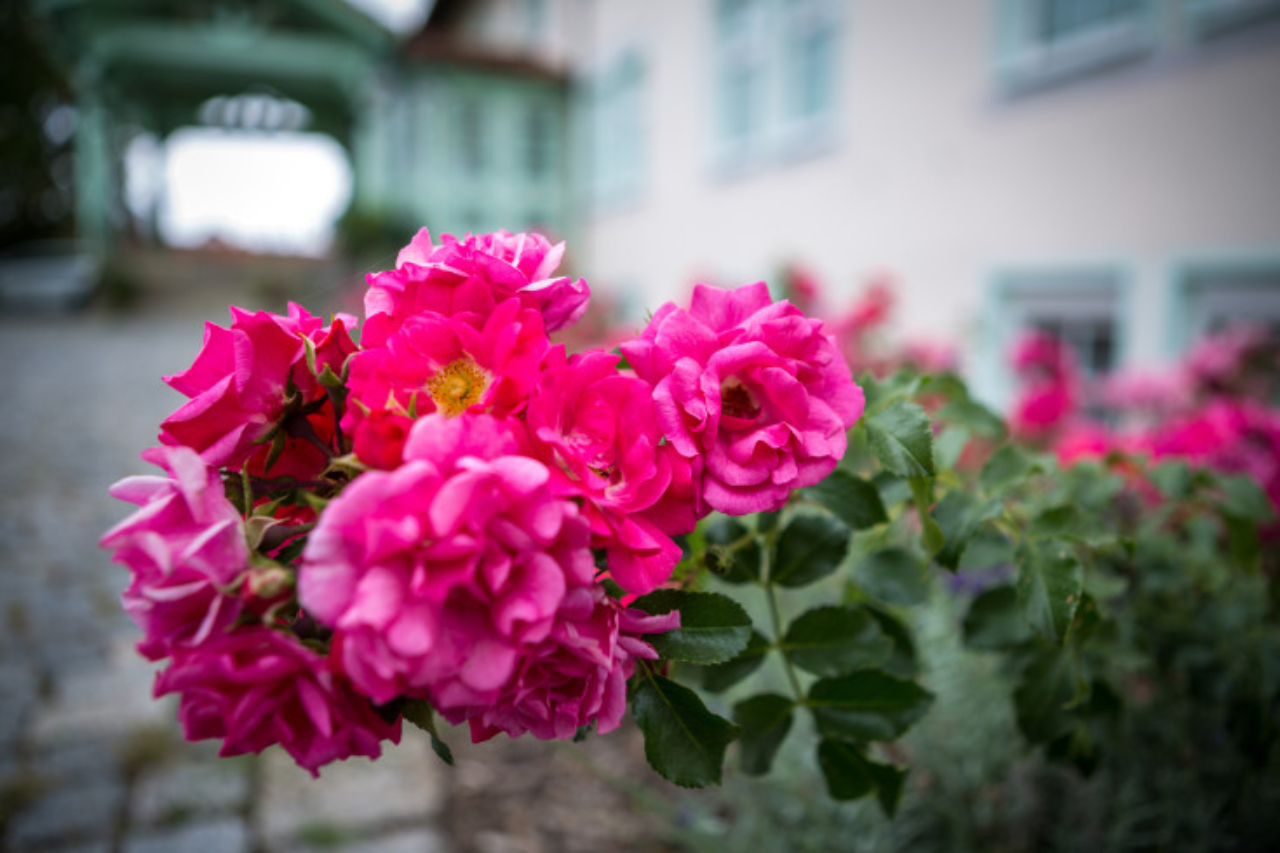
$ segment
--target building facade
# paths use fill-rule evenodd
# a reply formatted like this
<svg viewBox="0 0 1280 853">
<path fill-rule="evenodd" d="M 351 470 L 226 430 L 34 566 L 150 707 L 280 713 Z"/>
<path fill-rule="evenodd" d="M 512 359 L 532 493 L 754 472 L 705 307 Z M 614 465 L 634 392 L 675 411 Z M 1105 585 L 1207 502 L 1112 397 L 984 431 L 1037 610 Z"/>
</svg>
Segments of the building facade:
<svg viewBox="0 0 1280 853">
<path fill-rule="evenodd" d="M 872 270 L 890 269 L 900 281 L 899 321 L 904 332 L 955 341 L 965 354 L 965 369 L 985 397 L 1001 403 L 1010 383 L 1003 366 L 1009 343 L 1022 325 L 1046 326 L 1070 339 L 1090 372 L 1164 363 L 1198 334 L 1238 318 L 1280 323 L 1280 3 L 1264 0 L 861 0 L 653 0 L 590 3 L 589 31 L 580 44 L 580 90 L 594 94 L 585 134 L 595 166 L 585 182 L 578 230 L 584 266 L 598 281 L 635 287 L 651 306 L 682 292 L 695 277 L 736 284 L 769 275 L 786 261 L 801 261 L 845 299 Z"/>
</svg>

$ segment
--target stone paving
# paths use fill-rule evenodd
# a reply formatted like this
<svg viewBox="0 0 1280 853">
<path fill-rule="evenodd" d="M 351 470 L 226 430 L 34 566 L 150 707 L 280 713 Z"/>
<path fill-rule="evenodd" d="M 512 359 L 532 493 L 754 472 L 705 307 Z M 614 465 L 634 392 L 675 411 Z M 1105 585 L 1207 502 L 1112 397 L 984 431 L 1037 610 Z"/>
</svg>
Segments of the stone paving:
<svg viewBox="0 0 1280 853">
<path fill-rule="evenodd" d="M 461 752 L 457 769 L 443 767 L 420 734 L 406 725 L 404 742 L 374 764 L 359 758 L 326 767 L 317 782 L 276 748 L 258 756 L 218 759 L 215 744 L 182 741 L 171 700 L 151 700 L 152 667 L 132 650 L 139 634 L 118 605 L 128 575 L 97 547 L 97 538 L 130 510 L 107 495 L 109 483 L 149 468 L 136 455 L 155 440 L 158 423 L 182 401 L 158 377 L 187 367 L 201 343 L 201 319 L 226 323 L 225 295 L 218 306 L 117 316 L 95 310 L 68 318 L 0 316 L 0 365 L 4 366 L 0 461 L 0 852 L 135 853 L 341 850 L 398 853 L 653 849 L 645 818 L 627 814 L 633 803 L 570 762 L 565 768 L 519 751 L 537 791 L 513 783 L 504 750 L 528 750 L 522 742 L 494 743 Z M 633 734 L 603 738 L 597 760 L 621 776 L 642 759 Z M 620 817 L 576 829 L 572 825 L 585 802 Z"/>
</svg>

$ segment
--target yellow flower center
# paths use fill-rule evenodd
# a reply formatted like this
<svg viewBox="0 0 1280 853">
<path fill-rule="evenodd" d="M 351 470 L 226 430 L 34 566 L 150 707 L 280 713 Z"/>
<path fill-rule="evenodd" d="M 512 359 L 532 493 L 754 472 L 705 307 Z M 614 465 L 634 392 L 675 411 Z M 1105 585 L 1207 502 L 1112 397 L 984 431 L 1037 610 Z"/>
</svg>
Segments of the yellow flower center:
<svg viewBox="0 0 1280 853">
<path fill-rule="evenodd" d="M 447 416 L 455 416 L 463 412 L 480 401 L 490 384 L 490 376 L 467 356 L 449 364 L 432 376 L 426 383 L 426 389 L 435 403 L 438 410 Z"/>
</svg>

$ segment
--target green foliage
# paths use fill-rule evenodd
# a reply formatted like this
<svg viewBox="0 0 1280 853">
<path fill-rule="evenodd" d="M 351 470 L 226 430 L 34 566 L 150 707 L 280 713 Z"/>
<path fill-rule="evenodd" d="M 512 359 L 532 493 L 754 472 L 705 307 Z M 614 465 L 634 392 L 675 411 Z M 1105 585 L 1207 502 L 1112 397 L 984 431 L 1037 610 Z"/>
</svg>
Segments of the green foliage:
<svg viewBox="0 0 1280 853">
<path fill-rule="evenodd" d="M 790 624 L 780 647 L 797 667 L 819 676 L 834 676 L 857 670 L 878 667 L 888 660 L 894 649 L 893 641 L 882 633 L 878 621 L 865 609 L 850 607 L 828 606 L 807 611 Z"/>
<path fill-rule="evenodd" d="M 1231 848 L 1223 839 L 1280 837 L 1280 686 L 1279 565 L 1263 531 L 1276 520 L 1266 495 L 1254 482 L 1170 461 L 1146 470 L 1142 460 L 1117 457 L 1062 466 L 1052 457 L 1006 442 L 1004 426 L 954 378 L 904 374 L 865 384 L 868 412 L 850 434 L 850 451 L 841 468 L 776 512 L 755 519 L 708 519 L 692 542 L 690 589 L 724 581 L 727 596 L 666 590 L 639 600 L 648 613 L 680 608 L 685 633 L 653 640 L 675 679 L 692 679 L 709 693 L 724 693 L 735 725 L 708 711 L 696 694 L 648 668 L 636 676 L 631 700 L 655 768 L 680 785 L 718 782 L 728 743 L 737 736 L 737 764 L 745 775 L 782 774 L 813 821 L 796 823 L 762 794 L 736 817 L 774 841 L 743 840 L 740 850 L 774 843 L 794 849 L 1170 849 L 1186 837 L 1196 849 Z M 865 800 L 896 820 L 892 825 L 813 803 L 815 790 L 838 802 Z M 787 829 L 780 837 L 763 828 L 768 819 Z M 852 825 L 874 842 L 850 840 Z"/>
<path fill-rule="evenodd" d="M 878 490 L 872 483 L 842 469 L 838 469 L 817 485 L 806 490 L 806 495 L 829 510 L 852 530 L 860 530 L 888 522 L 888 516 Z"/>
<path fill-rule="evenodd" d="M 646 757 L 652 767 L 666 779 L 683 787 L 700 787 L 720 782 L 726 746 L 740 733 L 736 726 L 709 711 L 695 692 L 660 675 L 647 673 L 634 688 L 630 700 L 632 714 L 645 739 Z"/>
<path fill-rule="evenodd" d="M 664 659 L 700 664 L 715 664 L 731 661 L 746 648 L 752 632 L 750 617 L 738 603 L 722 595 L 667 589 L 660 589 L 636 600 L 631 606 L 656 616 L 678 610 L 681 618 L 681 628 L 653 636 L 649 642 Z"/>
<path fill-rule="evenodd" d="M 931 694 L 913 682 L 875 671 L 860 671 L 841 678 L 819 680 L 810 690 L 808 703 L 812 710 L 820 732 L 827 737 L 860 743 L 872 741 L 891 741 L 902 735 L 924 714 L 932 700 Z"/>
<path fill-rule="evenodd" d="M 762 775 L 768 772 L 776 754 L 792 725 L 794 701 L 777 694 L 761 694 L 735 704 L 733 712 L 734 719 L 741 729 L 740 744 L 740 759 L 742 771 L 750 775 Z"/>
<path fill-rule="evenodd" d="M 841 522 L 831 517 L 802 515 L 797 517 L 783 530 L 777 546 L 777 567 L 770 579 L 773 583 L 790 587 L 804 586 L 835 572 L 844 560 L 847 552 L 850 530 Z"/>
<path fill-rule="evenodd" d="M 919 405 L 903 399 L 894 399 L 885 408 L 867 415 L 863 421 L 871 447 L 886 471 L 907 478 L 932 478 L 936 472 L 932 427 L 927 415 Z"/>
</svg>

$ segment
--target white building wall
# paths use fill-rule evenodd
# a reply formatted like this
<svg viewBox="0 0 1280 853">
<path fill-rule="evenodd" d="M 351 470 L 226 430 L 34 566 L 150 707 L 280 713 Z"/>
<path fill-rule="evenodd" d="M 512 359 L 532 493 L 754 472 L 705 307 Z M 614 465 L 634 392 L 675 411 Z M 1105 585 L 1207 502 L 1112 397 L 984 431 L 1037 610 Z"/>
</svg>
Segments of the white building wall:
<svg viewBox="0 0 1280 853">
<path fill-rule="evenodd" d="M 869 272 L 887 268 L 901 277 L 898 317 L 903 332 L 945 337 L 965 345 L 973 372 L 985 341 L 995 340 L 988 289 L 995 273 L 1016 266 L 1115 264 L 1127 279 L 1122 356 L 1130 364 L 1152 364 L 1166 356 L 1175 269 L 1181 261 L 1212 255 L 1280 255 L 1280 24 L 1264 25 L 1202 44 L 1172 45 L 1150 59 L 1016 97 L 1000 96 L 993 68 L 994 3 L 983 0 L 868 0 L 840 3 L 837 131 L 832 145 L 819 154 L 774 162 L 734 179 L 716 177 L 712 152 L 714 9 L 713 0 L 597 0 L 575 62 L 586 68 L 601 67 L 618 51 L 637 48 L 646 61 L 644 180 L 630 203 L 586 212 L 577 231 L 576 264 L 598 287 L 635 286 L 648 308 L 683 295 L 695 279 L 739 284 L 772 275 L 787 259 L 800 260 L 819 274 L 843 302 Z"/>
</svg>

